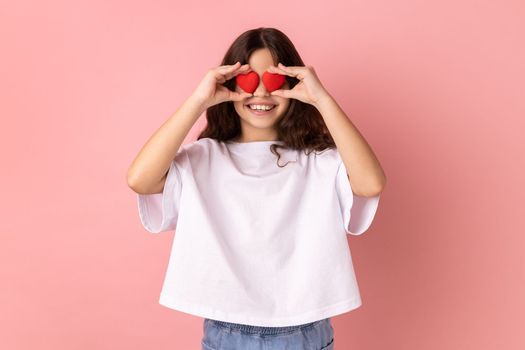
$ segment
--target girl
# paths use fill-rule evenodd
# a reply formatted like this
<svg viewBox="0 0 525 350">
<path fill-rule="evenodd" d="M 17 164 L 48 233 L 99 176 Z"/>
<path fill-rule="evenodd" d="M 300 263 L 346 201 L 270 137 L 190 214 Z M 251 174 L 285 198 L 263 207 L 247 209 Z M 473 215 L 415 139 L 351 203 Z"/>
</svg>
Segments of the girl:
<svg viewBox="0 0 525 350">
<path fill-rule="evenodd" d="M 350 311 L 362 305 L 346 234 L 359 235 L 368 229 L 374 217 L 386 178 L 370 147 L 320 82 L 313 68 L 305 65 L 288 37 L 276 28 L 257 28 L 244 33 L 233 42 L 219 67 L 210 69 L 192 94 L 155 133 L 141 150 L 129 169 L 128 184 L 138 195 L 138 208 L 141 221 L 146 230 L 155 233 L 176 229 L 170 258 L 159 303 L 167 307 L 204 318 L 201 348 L 208 350 L 229 349 L 334 349 L 334 336 L 330 317 Z M 208 125 L 195 142 L 180 146 L 189 130 L 205 110 Z"/>
</svg>

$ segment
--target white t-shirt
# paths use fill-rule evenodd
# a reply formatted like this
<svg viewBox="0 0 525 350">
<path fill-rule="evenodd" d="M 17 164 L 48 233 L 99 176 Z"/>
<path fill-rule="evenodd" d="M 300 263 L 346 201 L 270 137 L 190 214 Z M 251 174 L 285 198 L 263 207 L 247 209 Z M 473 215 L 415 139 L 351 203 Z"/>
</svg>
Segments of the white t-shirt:
<svg viewBox="0 0 525 350">
<path fill-rule="evenodd" d="M 307 323 L 344 313 L 359 307 L 361 300 L 346 234 L 359 235 L 368 229 L 375 215 L 380 195 L 373 197 L 361 197 L 353 194 L 344 164 L 336 148 L 313 152 L 306 156 L 305 151 L 277 149 L 281 154 L 280 165 L 288 164 L 281 168 L 277 166 L 277 156 L 270 152 L 270 145 L 282 141 L 220 142 L 211 138 L 203 138 L 181 147 L 171 165 L 162 193 L 138 195 L 138 208 L 141 221 L 147 232 L 156 233 L 176 229 L 166 274 L 159 302 L 163 306 L 200 317 L 248 325 L 280 327 Z"/>
</svg>

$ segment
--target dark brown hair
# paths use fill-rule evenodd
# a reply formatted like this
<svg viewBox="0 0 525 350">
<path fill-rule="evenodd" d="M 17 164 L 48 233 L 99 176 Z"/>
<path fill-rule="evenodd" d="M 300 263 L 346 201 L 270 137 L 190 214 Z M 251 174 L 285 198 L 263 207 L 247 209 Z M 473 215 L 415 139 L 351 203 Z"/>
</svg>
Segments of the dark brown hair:
<svg viewBox="0 0 525 350">
<path fill-rule="evenodd" d="M 290 99 L 289 107 L 283 116 L 276 124 L 278 140 L 283 141 L 284 145 L 272 144 L 271 149 L 275 155 L 278 147 L 309 151 L 321 151 L 327 148 L 335 148 L 335 144 L 321 115 L 315 106 L 308 104 L 296 99 Z M 259 27 L 242 33 L 231 45 L 227 51 L 220 65 L 232 65 L 239 61 L 241 65 L 248 63 L 249 57 L 256 49 L 268 48 L 274 60 L 274 65 L 280 62 L 287 66 L 305 66 L 302 60 L 290 39 L 282 32 L 274 28 Z M 206 113 L 207 126 L 200 134 L 197 139 L 206 138 L 212 138 L 220 142 L 227 141 L 239 137 L 241 132 L 240 118 L 235 109 L 232 101 L 227 101 L 207 108 Z M 284 77 L 292 89 L 300 81 L 296 78 L 288 76 Z M 236 79 L 231 79 L 222 84 L 231 90 L 235 92 Z M 277 153 L 278 157 L 277 163 L 281 155 Z"/>
</svg>

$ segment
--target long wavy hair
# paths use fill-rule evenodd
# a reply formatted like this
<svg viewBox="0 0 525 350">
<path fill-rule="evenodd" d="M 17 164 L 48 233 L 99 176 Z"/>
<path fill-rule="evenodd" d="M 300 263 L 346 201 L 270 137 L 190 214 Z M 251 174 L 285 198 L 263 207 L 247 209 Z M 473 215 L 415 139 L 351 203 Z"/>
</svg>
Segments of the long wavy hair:
<svg viewBox="0 0 525 350">
<path fill-rule="evenodd" d="M 277 165 L 281 155 L 277 151 L 278 147 L 304 151 L 307 155 L 313 151 L 321 151 L 327 148 L 336 148 L 335 143 L 320 113 L 315 106 L 303 102 L 292 98 L 288 108 L 283 117 L 279 119 L 276 125 L 278 140 L 283 142 L 283 145 L 271 144 L 271 152 L 277 155 Z M 257 49 L 268 48 L 276 64 L 281 61 L 285 66 L 305 66 L 299 54 L 290 39 L 282 32 L 274 28 L 259 27 L 242 33 L 231 45 L 224 56 L 220 65 L 232 65 L 239 61 L 241 65 L 248 63 L 250 55 Z M 220 142 L 225 142 L 240 136 L 242 131 L 240 122 L 240 118 L 235 109 L 232 100 L 208 107 L 206 113 L 207 126 L 200 134 L 197 139 L 206 138 L 212 138 Z M 300 81 L 296 77 L 284 76 L 291 89 Z M 222 84 L 234 92 L 237 80 L 233 78 Z"/>
</svg>

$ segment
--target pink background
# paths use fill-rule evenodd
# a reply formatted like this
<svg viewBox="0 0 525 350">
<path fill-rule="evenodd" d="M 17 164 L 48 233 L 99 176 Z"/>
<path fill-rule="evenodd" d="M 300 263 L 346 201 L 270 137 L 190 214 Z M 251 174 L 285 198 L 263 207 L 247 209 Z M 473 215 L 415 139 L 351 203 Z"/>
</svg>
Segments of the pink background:
<svg viewBox="0 0 525 350">
<path fill-rule="evenodd" d="M 352 312 L 333 317 L 337 349 L 525 349 L 525 289 L 523 177 L 524 166 L 525 66 L 525 7 L 522 1 L 378 1 L 266 2 L 255 4 L 245 2 L 103 1 L 52 1 L 41 2 L 13 1 L 0 4 L 1 74 L 0 91 L 2 178 L 0 265 L 0 349 L 199 349 L 203 319 L 159 306 L 158 300 L 174 232 L 153 235 L 141 228 L 135 195 L 126 184 L 126 171 L 142 145 L 197 85 L 208 69 L 217 66 L 233 39 L 246 30 L 262 26 L 275 27 L 285 32 L 372 146 L 389 179 L 374 224 L 362 237 L 348 237 L 364 304 Z M 205 121 L 203 116 L 185 141 L 193 140 Z"/>
</svg>

